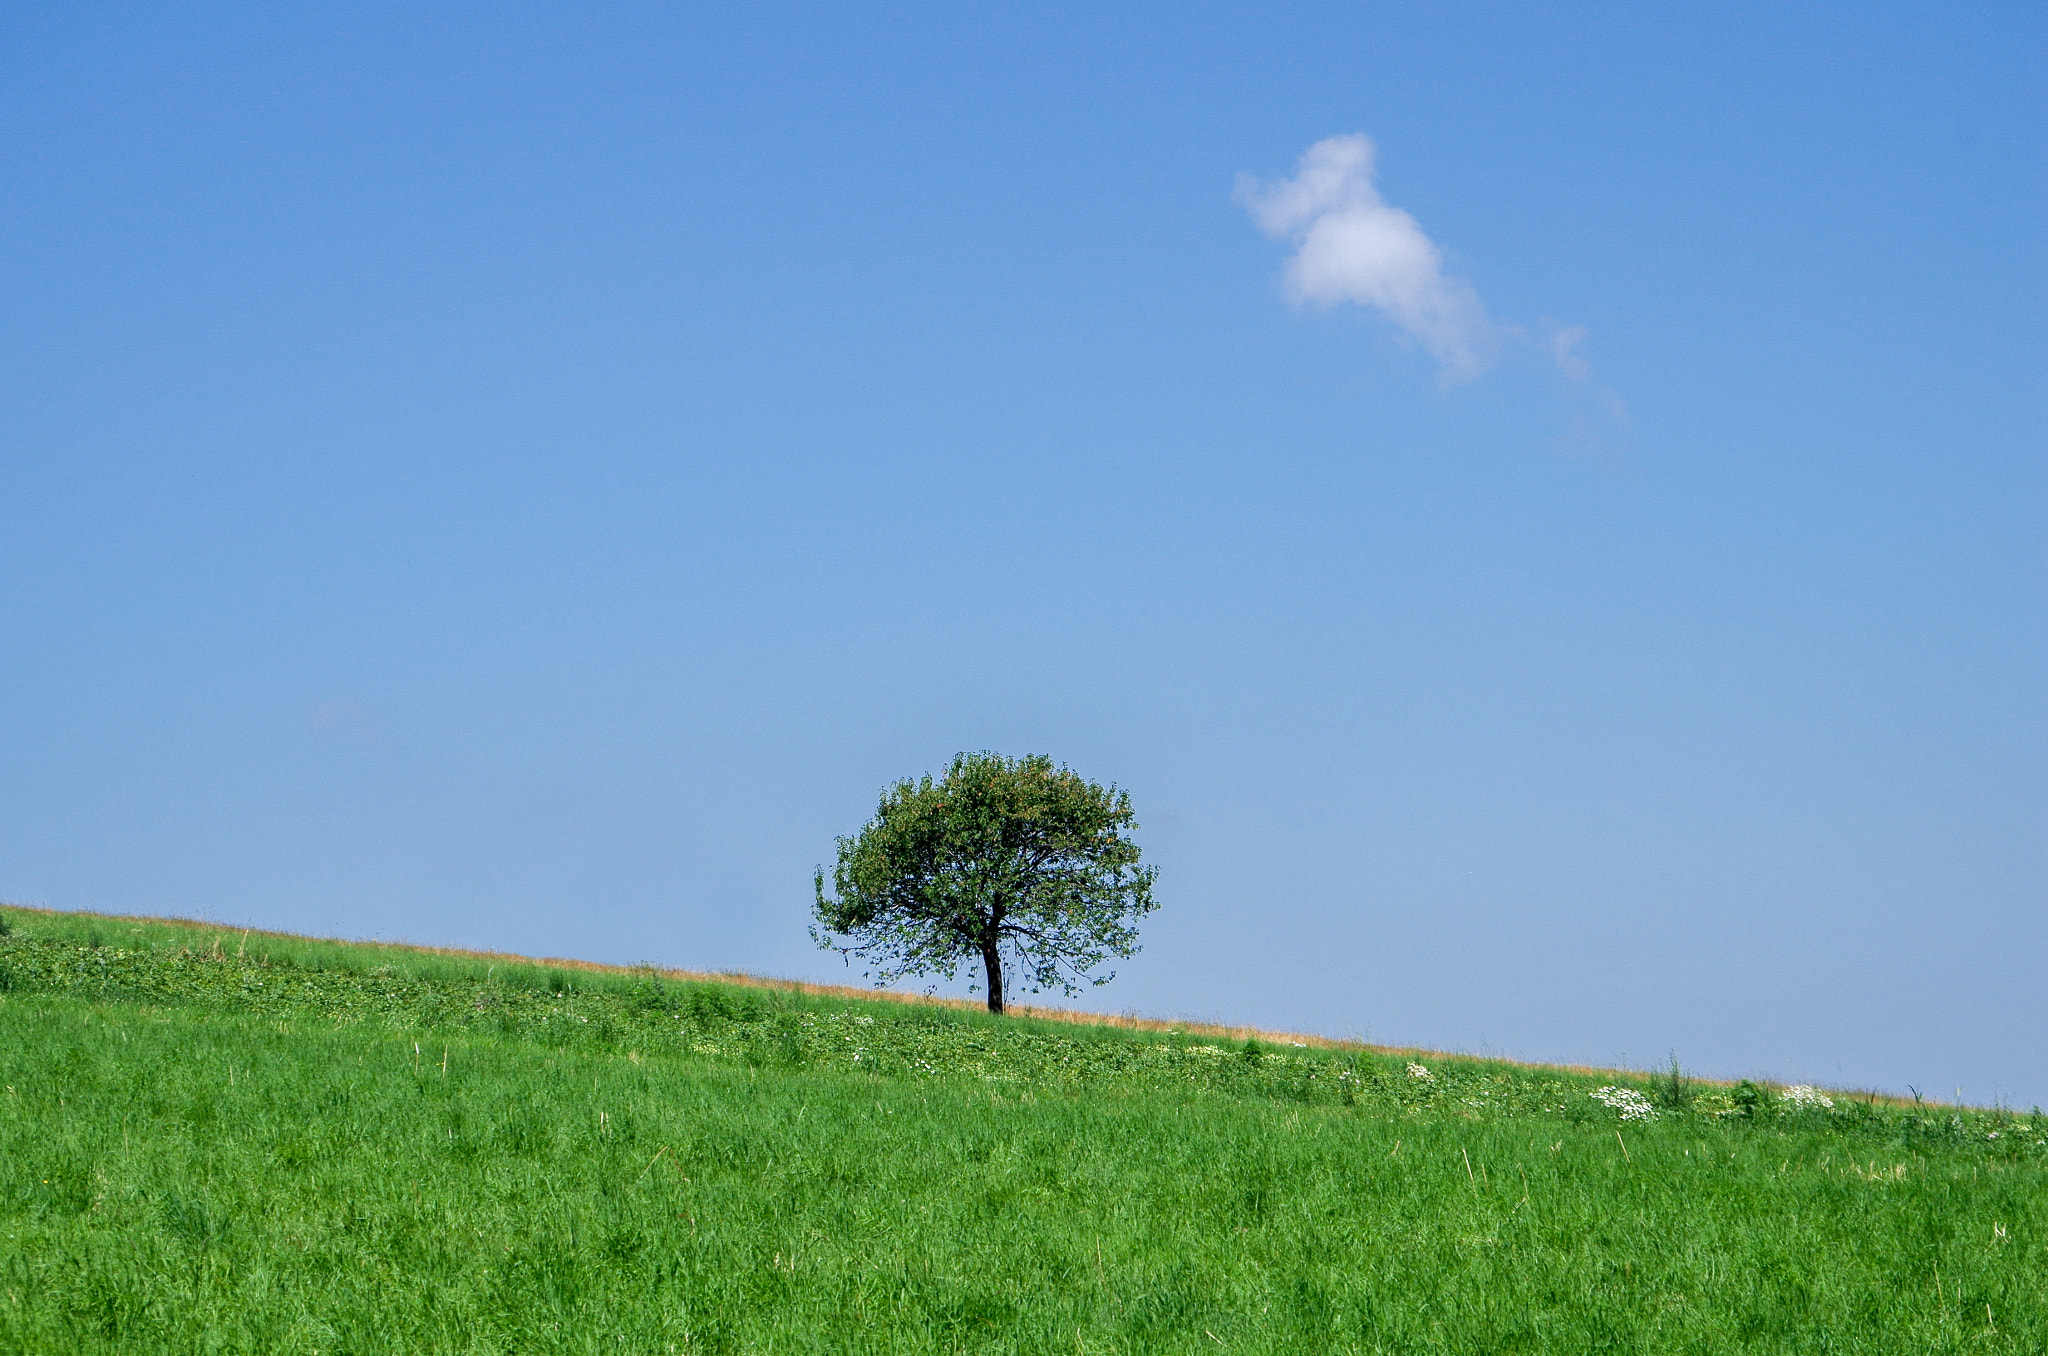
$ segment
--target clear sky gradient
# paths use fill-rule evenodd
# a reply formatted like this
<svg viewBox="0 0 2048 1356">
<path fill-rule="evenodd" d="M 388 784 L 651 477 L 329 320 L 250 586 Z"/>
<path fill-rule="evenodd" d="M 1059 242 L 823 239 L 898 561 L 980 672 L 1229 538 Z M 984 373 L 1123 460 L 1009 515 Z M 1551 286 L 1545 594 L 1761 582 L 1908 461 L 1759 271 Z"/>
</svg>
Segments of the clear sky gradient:
<svg viewBox="0 0 2048 1356">
<path fill-rule="evenodd" d="M 1086 1003 L 1551 1060 L 1686 1063 L 1702 1071 L 2048 1104 L 2048 475 L 2044 455 L 2044 11 L 2038 4 L 1640 5 L 210 5 L 8 5 L 0 46 L 0 898 L 61 908 L 201 915 L 248 925 L 842 980 L 805 935 L 811 874 L 893 781 L 969 749 L 1045 753 L 1131 791 L 1161 879 L 1143 953 Z"/>
</svg>

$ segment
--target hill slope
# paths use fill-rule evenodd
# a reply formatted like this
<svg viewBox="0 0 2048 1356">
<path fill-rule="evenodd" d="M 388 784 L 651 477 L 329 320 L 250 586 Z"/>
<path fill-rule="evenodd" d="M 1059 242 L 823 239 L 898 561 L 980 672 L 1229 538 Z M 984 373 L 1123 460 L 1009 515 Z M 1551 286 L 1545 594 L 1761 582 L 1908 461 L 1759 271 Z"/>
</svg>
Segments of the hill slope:
<svg viewBox="0 0 2048 1356">
<path fill-rule="evenodd" d="M 1477 1061 L 1411 1062 L 1358 1049 L 1228 1047 L 1199 1036 L 1001 1020 L 953 1009 L 282 939 L 253 946 L 214 930 L 0 910 L 0 1229 L 0 1349 L 27 1351 L 1749 1351 L 2037 1351 L 2048 1347 L 2048 1121 L 1924 1108 L 1644 1083 Z"/>
</svg>

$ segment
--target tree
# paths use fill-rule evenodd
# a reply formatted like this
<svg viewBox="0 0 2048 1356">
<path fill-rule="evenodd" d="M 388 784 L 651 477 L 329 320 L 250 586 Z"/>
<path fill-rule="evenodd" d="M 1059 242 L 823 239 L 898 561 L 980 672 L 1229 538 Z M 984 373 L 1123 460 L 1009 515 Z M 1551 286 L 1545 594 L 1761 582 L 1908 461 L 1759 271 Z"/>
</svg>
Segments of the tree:
<svg viewBox="0 0 2048 1356">
<path fill-rule="evenodd" d="M 1009 759 L 985 752 L 956 755 L 943 779 L 902 780 L 884 792 L 874 818 L 853 838 L 840 838 L 833 882 L 838 898 L 827 898 L 824 868 L 817 870 L 814 940 L 874 965 L 867 975 L 883 984 L 915 973 L 954 977 L 962 961 L 981 960 L 989 1011 L 1004 1012 L 1006 959 L 1035 991 L 1054 987 L 1071 996 L 1082 978 L 1099 985 L 1115 977 L 1087 973 L 1109 956 L 1128 958 L 1138 951 L 1134 919 L 1156 908 L 1151 892 L 1157 869 L 1139 866 L 1140 849 L 1125 834 L 1136 827 L 1127 792 L 1093 783 L 1042 755 Z"/>
</svg>

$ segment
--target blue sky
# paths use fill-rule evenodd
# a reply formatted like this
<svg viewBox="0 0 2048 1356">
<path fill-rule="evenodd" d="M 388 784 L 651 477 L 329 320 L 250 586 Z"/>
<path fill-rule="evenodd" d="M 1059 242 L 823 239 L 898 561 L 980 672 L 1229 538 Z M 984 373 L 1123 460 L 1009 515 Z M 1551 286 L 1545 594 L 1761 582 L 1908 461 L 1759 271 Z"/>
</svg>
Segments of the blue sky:
<svg viewBox="0 0 2048 1356">
<path fill-rule="evenodd" d="M 891 782 L 971 749 L 1045 753 L 1132 791 L 1162 895 L 1141 956 L 1087 1003 L 1543 1059 L 1687 1063 L 1705 1071 L 2048 1103 L 2048 499 L 2043 453 L 2043 16 L 2038 6 L 1136 5 L 238 6 L 11 5 L 0 26 L 0 898 L 64 908 L 184 914 L 285 929 L 846 979 L 805 936 L 810 874 Z"/>
</svg>

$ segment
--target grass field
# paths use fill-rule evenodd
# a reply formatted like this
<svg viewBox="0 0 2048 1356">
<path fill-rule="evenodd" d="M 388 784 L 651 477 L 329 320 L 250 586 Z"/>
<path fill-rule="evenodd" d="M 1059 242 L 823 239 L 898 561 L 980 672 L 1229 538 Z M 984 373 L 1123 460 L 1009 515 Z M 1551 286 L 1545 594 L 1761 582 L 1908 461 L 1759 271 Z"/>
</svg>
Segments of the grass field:
<svg viewBox="0 0 2048 1356">
<path fill-rule="evenodd" d="M 954 1009 L 228 933 L 198 927 L 0 909 L 0 1350 L 38 1352 L 2044 1352 L 2048 1343 L 2048 1117 L 1502 1064 L 1001 1019 Z"/>
</svg>

